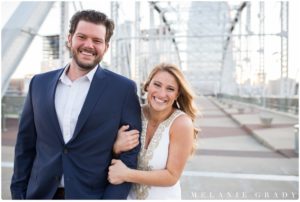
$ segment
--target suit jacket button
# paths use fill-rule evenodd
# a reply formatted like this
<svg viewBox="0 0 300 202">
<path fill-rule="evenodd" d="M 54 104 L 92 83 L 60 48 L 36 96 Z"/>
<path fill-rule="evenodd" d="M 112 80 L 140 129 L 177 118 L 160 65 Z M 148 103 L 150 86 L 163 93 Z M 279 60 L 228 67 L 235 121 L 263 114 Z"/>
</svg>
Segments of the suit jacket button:
<svg viewBox="0 0 300 202">
<path fill-rule="evenodd" d="M 64 154 L 67 154 L 68 153 L 68 149 L 66 148 L 64 148 Z"/>
</svg>

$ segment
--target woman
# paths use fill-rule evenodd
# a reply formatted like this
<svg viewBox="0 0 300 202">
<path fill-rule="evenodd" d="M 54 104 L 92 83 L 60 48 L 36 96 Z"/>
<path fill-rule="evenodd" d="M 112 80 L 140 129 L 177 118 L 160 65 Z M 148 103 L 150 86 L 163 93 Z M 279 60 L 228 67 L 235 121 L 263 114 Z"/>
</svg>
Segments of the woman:
<svg viewBox="0 0 300 202">
<path fill-rule="evenodd" d="M 109 171 L 108 181 L 113 184 L 119 184 L 125 182 L 130 182 L 134 183 L 128 197 L 130 199 L 181 199 L 181 193 L 179 179 L 190 154 L 194 151 L 197 132 L 193 124 L 196 117 L 197 110 L 193 100 L 194 98 L 193 93 L 187 84 L 182 73 L 175 65 L 162 63 L 155 67 L 150 74 L 148 79 L 145 84 L 144 89 L 147 93 L 147 99 L 148 103 L 142 107 L 142 120 L 141 149 L 138 158 L 138 170 L 131 169 L 127 167 L 119 160 L 113 159 Z M 138 144 L 138 131 L 125 131 L 128 126 L 124 126 L 119 131 L 118 137 L 114 149 L 116 153 L 130 149 Z"/>
</svg>

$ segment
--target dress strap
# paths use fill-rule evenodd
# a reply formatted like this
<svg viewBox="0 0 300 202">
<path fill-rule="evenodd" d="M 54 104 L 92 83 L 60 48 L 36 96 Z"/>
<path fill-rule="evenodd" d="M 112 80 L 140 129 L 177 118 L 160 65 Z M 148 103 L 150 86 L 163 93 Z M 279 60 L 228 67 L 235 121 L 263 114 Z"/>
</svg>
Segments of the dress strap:
<svg viewBox="0 0 300 202">
<path fill-rule="evenodd" d="M 175 110 L 169 118 L 168 117 L 167 125 L 170 127 L 174 120 L 178 117 L 183 114 L 186 114 L 184 112 L 178 109 L 175 109 Z"/>
</svg>

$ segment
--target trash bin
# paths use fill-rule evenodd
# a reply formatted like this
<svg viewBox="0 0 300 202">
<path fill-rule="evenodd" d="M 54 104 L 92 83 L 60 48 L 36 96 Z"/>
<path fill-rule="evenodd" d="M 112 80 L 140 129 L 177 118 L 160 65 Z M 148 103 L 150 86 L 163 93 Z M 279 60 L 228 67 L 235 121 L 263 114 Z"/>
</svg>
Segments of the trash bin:
<svg viewBox="0 0 300 202">
<path fill-rule="evenodd" d="M 299 149 L 299 125 L 297 124 L 295 125 L 294 126 L 295 140 L 295 151 L 298 155 Z"/>
</svg>

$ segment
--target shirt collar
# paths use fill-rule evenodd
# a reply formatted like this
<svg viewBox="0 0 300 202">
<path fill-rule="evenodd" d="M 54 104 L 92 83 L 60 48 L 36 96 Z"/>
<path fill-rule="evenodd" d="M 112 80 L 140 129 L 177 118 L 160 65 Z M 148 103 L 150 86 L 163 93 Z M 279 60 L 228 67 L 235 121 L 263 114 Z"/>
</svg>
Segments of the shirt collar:
<svg viewBox="0 0 300 202">
<path fill-rule="evenodd" d="M 88 78 L 91 83 L 94 76 L 96 71 L 97 71 L 98 67 L 98 65 L 95 67 L 84 76 Z"/>
<path fill-rule="evenodd" d="M 66 74 L 70 66 L 67 66 L 64 70 L 59 79 L 62 83 L 69 84 L 73 83 L 72 82 L 67 75 L 68 74 Z M 80 78 L 87 78 L 91 83 L 94 76 L 96 71 L 97 71 L 98 67 L 98 65 L 96 66 L 90 71 L 85 75 Z"/>
</svg>

